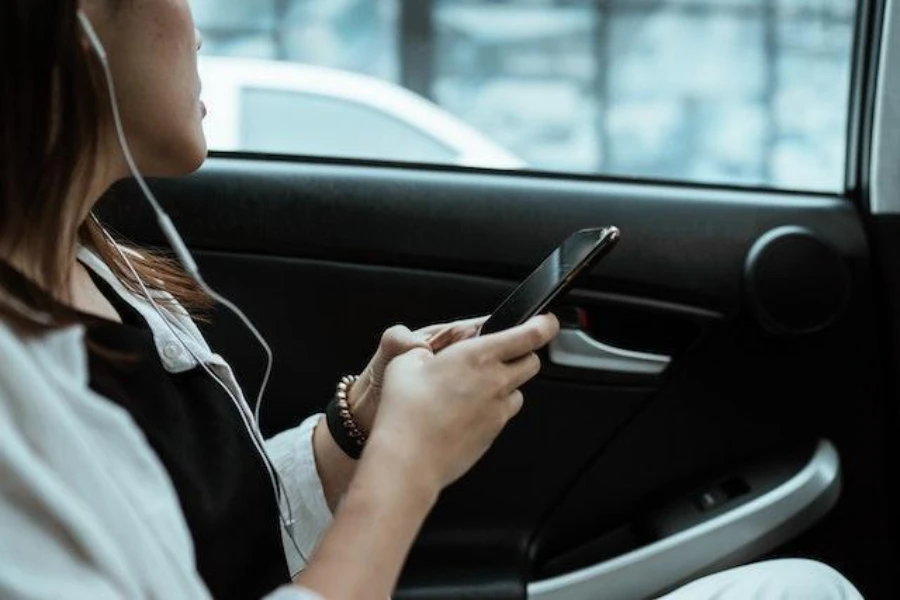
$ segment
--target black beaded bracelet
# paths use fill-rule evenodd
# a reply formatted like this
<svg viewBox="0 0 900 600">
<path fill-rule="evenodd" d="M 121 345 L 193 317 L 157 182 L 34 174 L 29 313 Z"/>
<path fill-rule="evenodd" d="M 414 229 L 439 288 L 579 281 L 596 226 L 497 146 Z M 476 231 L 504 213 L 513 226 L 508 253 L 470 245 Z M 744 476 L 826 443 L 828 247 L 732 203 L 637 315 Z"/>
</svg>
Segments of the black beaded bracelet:
<svg viewBox="0 0 900 600">
<path fill-rule="evenodd" d="M 344 376 L 338 384 L 335 395 L 326 407 L 326 422 L 333 439 L 346 455 L 355 460 L 360 458 L 367 438 L 366 434 L 354 419 L 347 400 L 349 389 L 358 378 L 354 376 Z"/>
</svg>

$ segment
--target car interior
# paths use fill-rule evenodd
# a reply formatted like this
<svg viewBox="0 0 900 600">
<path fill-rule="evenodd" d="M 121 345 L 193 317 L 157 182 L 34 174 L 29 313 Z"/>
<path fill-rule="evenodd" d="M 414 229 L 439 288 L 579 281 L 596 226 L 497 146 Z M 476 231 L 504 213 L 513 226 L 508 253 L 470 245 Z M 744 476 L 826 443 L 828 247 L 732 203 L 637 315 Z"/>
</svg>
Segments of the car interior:
<svg viewBox="0 0 900 600">
<path fill-rule="evenodd" d="M 615 225 L 622 239 L 552 310 L 564 324 L 560 336 L 542 352 L 543 372 L 525 388 L 526 406 L 472 472 L 443 493 L 406 562 L 396 599 L 651 599 L 709 572 L 768 558 L 797 557 L 821 560 L 847 576 L 867 598 L 897 598 L 898 587 L 898 408 L 900 400 L 900 185 L 900 4 L 891 0 L 859 1 L 855 18 L 845 184 L 837 193 L 616 176 L 243 152 L 215 152 L 198 174 L 151 185 L 196 255 L 207 282 L 243 308 L 271 344 L 276 359 L 260 426 L 269 436 L 323 410 L 340 375 L 361 370 L 383 330 L 398 322 L 413 327 L 487 314 L 567 236 L 577 229 Z M 240 321 L 219 309 L 204 330 L 214 348 L 232 362 L 245 388 L 255 391 L 262 377 L 265 356 Z M 123 181 L 102 204 L 101 218 L 126 239 L 151 247 L 165 244 L 136 186 Z"/>
</svg>

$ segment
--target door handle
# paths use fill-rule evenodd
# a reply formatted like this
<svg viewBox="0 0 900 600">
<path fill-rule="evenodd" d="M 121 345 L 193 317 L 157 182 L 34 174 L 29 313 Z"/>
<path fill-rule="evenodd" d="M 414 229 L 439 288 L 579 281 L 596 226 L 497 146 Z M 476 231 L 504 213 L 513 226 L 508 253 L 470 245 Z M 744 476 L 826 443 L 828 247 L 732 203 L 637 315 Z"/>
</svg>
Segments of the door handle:
<svg viewBox="0 0 900 600">
<path fill-rule="evenodd" d="M 597 341 L 583 330 L 574 328 L 563 328 L 549 346 L 549 356 L 551 363 L 561 366 L 611 373 L 647 375 L 658 375 L 664 372 L 671 361 L 671 356 L 622 349 Z"/>
</svg>

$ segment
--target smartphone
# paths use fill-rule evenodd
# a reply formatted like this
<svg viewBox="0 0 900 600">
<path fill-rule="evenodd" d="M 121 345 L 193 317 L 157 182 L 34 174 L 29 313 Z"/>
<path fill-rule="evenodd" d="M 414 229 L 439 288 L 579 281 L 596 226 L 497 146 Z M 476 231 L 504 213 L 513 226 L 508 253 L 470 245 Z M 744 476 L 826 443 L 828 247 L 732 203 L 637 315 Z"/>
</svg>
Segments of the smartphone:
<svg viewBox="0 0 900 600">
<path fill-rule="evenodd" d="M 497 332 L 520 324 L 545 310 L 549 305 L 562 296 L 574 285 L 580 275 L 587 273 L 594 264 L 614 247 L 620 238 L 620 230 L 612 225 L 607 227 L 583 229 L 574 233 L 564 240 L 499 306 L 482 326 L 479 335 Z"/>
</svg>

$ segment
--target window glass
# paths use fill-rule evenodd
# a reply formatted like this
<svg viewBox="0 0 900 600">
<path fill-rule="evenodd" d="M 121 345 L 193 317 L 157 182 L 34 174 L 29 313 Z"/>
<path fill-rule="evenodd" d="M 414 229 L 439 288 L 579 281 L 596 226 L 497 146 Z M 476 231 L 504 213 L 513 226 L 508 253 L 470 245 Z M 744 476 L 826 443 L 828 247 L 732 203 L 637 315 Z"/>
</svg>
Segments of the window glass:
<svg viewBox="0 0 900 600">
<path fill-rule="evenodd" d="M 327 101 L 329 94 L 304 95 L 302 75 L 289 94 L 278 86 L 294 76 L 273 76 L 265 85 L 246 83 L 236 68 L 230 85 L 204 86 L 204 99 L 213 115 L 221 103 L 230 119 L 207 119 L 212 150 L 250 150 L 402 160 L 808 190 L 841 191 L 844 177 L 851 58 L 856 1 L 844 0 L 192 0 L 204 39 L 204 56 L 259 60 L 285 67 L 315 66 L 363 101 L 354 119 L 383 110 L 386 117 L 371 119 L 372 135 L 357 135 L 357 149 L 337 142 L 340 124 L 329 139 L 331 119 L 347 106 Z M 417 95 L 416 101 L 371 87 L 369 79 Z M 231 128 L 241 133 L 223 135 L 217 130 Z M 423 143 L 439 150 L 431 154 L 423 149 Z M 354 73 L 358 80 L 340 79 Z"/>
</svg>

